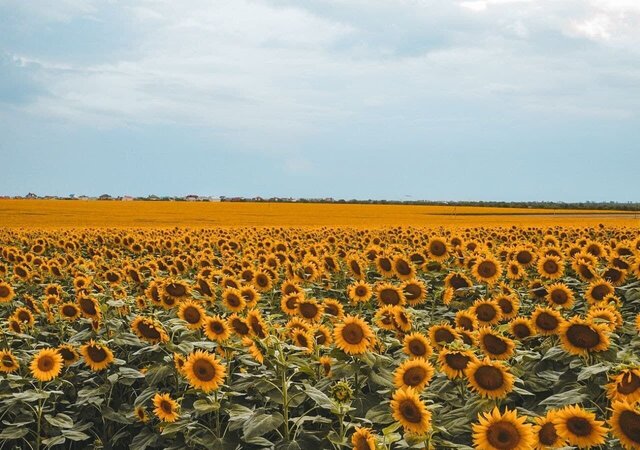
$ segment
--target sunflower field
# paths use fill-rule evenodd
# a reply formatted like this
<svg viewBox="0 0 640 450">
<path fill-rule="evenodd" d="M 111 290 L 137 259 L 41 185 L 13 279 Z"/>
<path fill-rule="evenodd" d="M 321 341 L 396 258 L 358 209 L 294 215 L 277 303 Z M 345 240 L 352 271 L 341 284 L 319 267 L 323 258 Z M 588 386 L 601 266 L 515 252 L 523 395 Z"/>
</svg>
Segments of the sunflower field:
<svg viewBox="0 0 640 450">
<path fill-rule="evenodd" d="M 132 228 L 0 229 L 0 448 L 209 449 L 456 449 L 511 450 L 567 448 L 640 449 L 640 230 L 632 227 L 610 225 L 538 227 L 517 225 L 489 227 L 393 227 L 371 228 L 329 227 Z"/>
</svg>

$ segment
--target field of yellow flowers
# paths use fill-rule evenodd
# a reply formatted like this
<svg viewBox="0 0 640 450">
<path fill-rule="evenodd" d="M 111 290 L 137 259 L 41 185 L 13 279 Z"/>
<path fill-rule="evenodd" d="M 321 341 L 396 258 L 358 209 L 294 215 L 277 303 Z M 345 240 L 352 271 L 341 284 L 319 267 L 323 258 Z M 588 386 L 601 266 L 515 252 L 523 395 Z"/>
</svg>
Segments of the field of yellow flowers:
<svg viewBox="0 0 640 450">
<path fill-rule="evenodd" d="M 156 227 L 9 227 L 0 228 L 0 448 L 208 449 L 484 449 L 489 450 L 567 448 L 639 449 L 640 441 L 640 231 L 630 223 L 587 218 L 594 223 L 571 227 L 558 224 L 483 226 L 452 224 L 437 226 L 303 226 L 162 228 Z"/>
</svg>

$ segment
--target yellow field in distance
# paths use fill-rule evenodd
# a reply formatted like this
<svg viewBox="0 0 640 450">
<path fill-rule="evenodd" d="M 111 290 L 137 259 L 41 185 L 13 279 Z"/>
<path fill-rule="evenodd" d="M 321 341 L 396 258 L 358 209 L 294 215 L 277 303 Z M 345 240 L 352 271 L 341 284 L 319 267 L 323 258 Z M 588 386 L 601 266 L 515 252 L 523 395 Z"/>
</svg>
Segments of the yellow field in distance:
<svg viewBox="0 0 640 450">
<path fill-rule="evenodd" d="M 465 226 L 552 225 L 579 226 L 603 224 L 623 226 L 640 226 L 640 214 L 620 212 L 575 210 L 560 210 L 435 206 L 335 204 L 283 203 L 178 202 L 148 201 L 123 202 L 115 201 L 14 200 L 0 200 L 0 226 L 9 228 L 96 227 L 170 227 L 175 226 L 194 227 L 237 226 L 351 226 L 355 227 L 418 226 Z"/>
</svg>

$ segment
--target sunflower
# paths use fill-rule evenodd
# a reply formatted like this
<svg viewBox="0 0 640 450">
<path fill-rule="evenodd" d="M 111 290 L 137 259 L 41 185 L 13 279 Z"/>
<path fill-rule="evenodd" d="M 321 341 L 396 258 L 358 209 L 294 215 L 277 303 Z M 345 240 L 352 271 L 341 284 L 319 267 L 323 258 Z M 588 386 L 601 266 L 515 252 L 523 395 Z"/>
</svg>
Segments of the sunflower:
<svg viewBox="0 0 640 450">
<path fill-rule="evenodd" d="M 246 320 L 234 313 L 227 318 L 227 323 L 231 331 L 235 334 L 240 337 L 248 336 L 251 333 L 251 329 L 248 324 Z"/>
<path fill-rule="evenodd" d="M 552 306 L 559 306 L 565 309 L 570 309 L 573 305 L 575 300 L 573 291 L 564 283 L 557 283 L 550 285 L 546 288 L 547 292 L 546 297 L 547 302 Z"/>
<path fill-rule="evenodd" d="M 611 427 L 612 434 L 619 439 L 621 444 L 627 449 L 631 450 L 640 448 L 640 407 L 626 401 L 615 401 L 612 406 L 613 412 L 608 422 Z"/>
<path fill-rule="evenodd" d="M 407 303 L 411 306 L 416 306 L 423 303 L 426 299 L 428 290 L 426 285 L 423 281 L 416 279 L 411 279 L 406 281 L 401 285 L 401 289 L 405 297 Z"/>
<path fill-rule="evenodd" d="M 319 364 L 322 370 L 324 377 L 330 377 L 332 372 L 332 367 L 334 360 L 332 357 L 328 356 L 321 356 L 319 359 Z"/>
<path fill-rule="evenodd" d="M 560 257 L 551 255 L 547 255 L 539 258 L 537 265 L 538 272 L 542 278 L 544 278 L 552 280 L 560 278 L 564 273 L 564 265 Z"/>
<path fill-rule="evenodd" d="M 388 305 L 381 308 L 378 308 L 375 314 L 374 319 L 377 326 L 382 329 L 393 331 L 395 330 L 394 311 L 399 307 Z"/>
<path fill-rule="evenodd" d="M 556 411 L 552 410 L 542 417 L 538 417 L 535 419 L 536 423 L 533 427 L 533 432 L 535 440 L 534 443 L 534 448 L 537 450 L 545 450 L 547 449 L 563 447 L 565 444 L 564 440 L 557 434 L 556 427 L 553 422 L 556 415 Z"/>
<path fill-rule="evenodd" d="M 304 298 L 303 294 L 297 293 L 292 293 L 282 297 L 280 305 L 282 311 L 288 315 L 293 315 L 297 314 L 297 303 Z"/>
<path fill-rule="evenodd" d="M 640 400 L 640 365 L 625 369 L 616 374 L 607 385 L 607 397 L 612 400 L 626 401 L 632 404 Z"/>
<path fill-rule="evenodd" d="M 78 352 L 73 345 L 69 344 L 61 344 L 57 348 L 58 353 L 62 356 L 65 367 L 69 366 L 73 364 L 79 360 L 80 356 Z"/>
<path fill-rule="evenodd" d="M 430 259 L 441 262 L 447 259 L 449 255 L 449 250 L 446 242 L 443 238 L 434 237 L 429 240 L 426 247 L 426 251 Z"/>
<path fill-rule="evenodd" d="M 464 273 L 458 272 L 452 272 L 445 277 L 444 283 L 445 287 L 451 288 L 455 291 L 467 289 L 473 286 L 472 282 Z"/>
<path fill-rule="evenodd" d="M 429 330 L 429 337 L 431 342 L 439 349 L 445 344 L 449 344 L 453 342 L 460 337 L 455 329 L 451 326 L 447 324 L 438 324 L 430 327 Z"/>
<path fill-rule="evenodd" d="M 49 381 L 59 376 L 63 366 L 63 357 L 54 349 L 46 348 L 39 351 L 33 358 L 30 365 L 30 370 L 33 377 L 40 381 L 44 382 Z"/>
<path fill-rule="evenodd" d="M 538 333 L 545 336 L 557 334 L 564 321 L 563 317 L 561 316 L 559 312 L 551 308 L 538 306 L 533 312 L 530 319 L 530 322 Z"/>
<path fill-rule="evenodd" d="M 12 317 L 28 327 L 32 326 L 35 320 L 31 310 L 26 307 L 18 307 L 12 315 Z"/>
<path fill-rule="evenodd" d="M 347 294 L 350 300 L 354 303 L 363 303 L 369 301 L 372 295 L 372 289 L 370 285 L 364 281 L 358 281 L 348 286 L 347 290 Z"/>
<path fill-rule="evenodd" d="M 455 320 L 456 326 L 467 331 L 475 331 L 478 326 L 478 321 L 475 315 L 467 310 L 461 310 L 456 313 Z"/>
<path fill-rule="evenodd" d="M 508 279 L 513 280 L 520 280 L 522 279 L 527 275 L 524 269 L 518 262 L 512 261 L 507 264 L 506 275 Z"/>
<path fill-rule="evenodd" d="M 596 323 L 604 323 L 612 331 L 623 325 L 624 321 L 622 316 L 613 304 L 609 304 L 605 306 L 590 307 L 588 311 L 587 318 L 592 320 Z"/>
<path fill-rule="evenodd" d="M 415 358 L 404 361 L 397 369 L 394 374 L 394 383 L 397 388 L 412 388 L 419 392 L 423 390 L 430 382 L 434 374 L 434 368 L 426 359 L 420 358 Z"/>
<path fill-rule="evenodd" d="M 416 332 L 405 336 L 403 340 L 403 352 L 413 358 L 427 358 L 432 355 L 433 351 L 432 347 L 427 337 L 420 333 Z"/>
<path fill-rule="evenodd" d="M 256 272 L 254 276 L 253 283 L 254 287 L 260 292 L 267 292 L 272 289 L 273 283 L 271 277 L 267 274 L 264 269 Z"/>
<path fill-rule="evenodd" d="M 438 355 L 438 360 L 441 372 L 442 370 L 449 379 L 455 379 L 464 375 L 464 372 L 471 362 L 472 363 L 477 362 L 477 358 L 470 350 L 447 348 L 446 347 L 441 349 Z"/>
<path fill-rule="evenodd" d="M 509 321 L 509 330 L 512 335 L 517 339 L 521 340 L 531 336 L 534 332 L 533 328 L 532 328 L 530 319 L 522 317 L 518 317 Z"/>
<path fill-rule="evenodd" d="M 251 356 L 254 360 L 261 364 L 264 362 L 264 356 L 262 352 L 256 342 L 252 339 L 248 337 L 243 337 L 241 342 Z"/>
<path fill-rule="evenodd" d="M 575 405 L 571 405 L 558 410 L 553 421 L 559 436 L 570 444 L 582 448 L 586 448 L 601 445 L 605 443 L 607 430 L 603 421 L 596 420 L 595 414 L 580 407 Z"/>
<path fill-rule="evenodd" d="M 344 308 L 342 304 L 336 299 L 332 298 L 324 298 L 323 300 L 324 312 L 328 315 L 331 320 L 341 320 L 344 316 Z"/>
<path fill-rule="evenodd" d="M 504 360 L 508 359 L 513 355 L 515 347 L 514 342 L 510 339 L 501 335 L 494 331 L 489 327 L 483 327 L 478 330 L 478 337 L 479 345 L 483 352 L 489 357 L 493 359 Z"/>
<path fill-rule="evenodd" d="M 388 256 L 381 255 L 376 258 L 375 263 L 376 267 L 381 275 L 386 278 L 392 277 L 394 273 L 392 260 Z"/>
<path fill-rule="evenodd" d="M 397 330 L 405 333 L 411 331 L 412 325 L 411 314 L 406 310 L 402 307 L 398 306 L 393 309 L 393 322 L 396 329 Z"/>
<path fill-rule="evenodd" d="M 405 281 L 414 278 L 416 274 L 416 270 L 411 261 L 403 256 L 399 255 L 394 257 L 392 263 L 394 271 L 397 277 L 401 280 Z"/>
<path fill-rule="evenodd" d="M 512 390 L 514 377 L 502 363 L 485 358 L 485 359 L 470 363 L 465 371 L 465 374 L 470 388 L 484 397 L 495 398 L 503 398 Z"/>
<path fill-rule="evenodd" d="M 614 294 L 614 289 L 611 283 L 604 281 L 600 281 L 591 283 L 585 293 L 585 296 L 589 303 L 592 304 L 601 302 L 609 295 Z"/>
<path fill-rule="evenodd" d="M 333 341 L 332 335 L 330 329 L 323 325 L 317 325 L 313 327 L 312 332 L 316 343 L 320 346 L 326 346 L 330 345 Z"/>
<path fill-rule="evenodd" d="M 73 303 L 68 302 L 61 305 L 58 310 L 62 318 L 68 321 L 73 321 L 79 318 L 81 313 L 80 309 L 77 305 Z"/>
<path fill-rule="evenodd" d="M 361 354 L 365 352 L 370 348 L 374 341 L 375 337 L 368 324 L 361 317 L 348 315 L 343 320 L 343 321 L 334 328 L 334 338 L 336 346 L 348 354 Z"/>
<path fill-rule="evenodd" d="M 480 299 L 475 301 L 471 309 L 480 325 L 493 325 L 499 322 L 502 318 L 502 311 L 495 301 L 491 300 L 484 300 Z"/>
<path fill-rule="evenodd" d="M 89 342 L 81 346 L 80 352 L 83 357 L 86 364 L 94 371 L 100 371 L 106 368 L 113 362 L 114 358 L 112 351 L 106 346 L 91 340 Z"/>
<path fill-rule="evenodd" d="M 223 342 L 227 340 L 231 335 L 231 331 L 228 326 L 227 321 L 216 315 L 212 317 L 206 317 L 204 320 L 202 325 L 204 332 L 208 339 L 218 342 Z"/>
<path fill-rule="evenodd" d="M 183 299 L 186 299 L 190 293 L 190 288 L 185 282 L 177 280 L 168 280 L 160 286 L 161 297 L 169 296 L 175 301 L 170 304 L 174 304 Z"/>
<path fill-rule="evenodd" d="M 130 327 L 135 334 L 141 339 L 152 344 L 155 344 L 161 342 L 167 342 L 169 338 L 166 332 L 160 323 L 153 318 L 141 316 L 137 316 L 131 323 Z"/>
<path fill-rule="evenodd" d="M 7 303 L 11 301 L 15 296 L 15 293 L 11 285 L 6 282 L 2 281 L 0 281 L 0 303 Z"/>
<path fill-rule="evenodd" d="M 305 353 L 309 354 L 313 352 L 314 344 L 315 341 L 311 331 L 309 331 L 298 329 L 292 330 L 291 337 L 294 345 L 298 347 L 305 348 Z"/>
<path fill-rule="evenodd" d="M 147 412 L 144 407 L 140 406 L 136 406 L 134 410 L 134 416 L 136 420 L 142 423 L 144 423 L 148 422 L 149 418 Z"/>
<path fill-rule="evenodd" d="M 222 296 L 222 301 L 225 307 L 229 310 L 233 312 L 238 312 L 243 311 L 246 307 L 246 302 L 240 290 L 232 287 L 228 287 L 223 291 Z"/>
<path fill-rule="evenodd" d="M 598 352 L 608 349 L 610 343 L 608 334 L 609 330 L 605 324 L 597 324 L 590 320 L 581 318 L 576 316 L 562 323 L 558 331 L 564 348 L 569 353 L 576 355 L 584 355 L 590 352 Z"/>
<path fill-rule="evenodd" d="M 153 398 L 154 409 L 154 413 L 158 419 L 164 422 L 175 422 L 179 417 L 179 406 L 177 402 L 170 397 L 170 394 L 166 393 L 164 394 L 156 393 Z"/>
<path fill-rule="evenodd" d="M 406 301 L 405 295 L 401 289 L 389 283 L 380 283 L 375 288 L 376 292 L 376 296 L 379 304 L 381 306 L 389 305 L 394 306 L 399 305 L 403 305 Z"/>
<path fill-rule="evenodd" d="M 502 273 L 502 267 L 498 261 L 491 256 L 479 258 L 473 266 L 472 271 L 473 276 L 479 281 L 491 285 L 495 284 L 499 279 Z"/>
<path fill-rule="evenodd" d="M 308 321 L 314 322 L 318 322 L 322 320 L 324 309 L 322 305 L 318 303 L 316 299 L 312 298 L 303 298 L 297 302 L 297 313 L 304 319 Z"/>
<path fill-rule="evenodd" d="M 249 285 L 241 288 L 240 293 L 244 299 L 246 303 L 247 307 L 252 308 L 256 306 L 261 297 L 261 295 L 253 286 Z"/>
<path fill-rule="evenodd" d="M 431 429 L 431 415 L 415 390 L 411 388 L 401 388 L 394 392 L 391 403 L 392 412 L 394 419 L 402 425 L 405 430 L 420 435 L 426 434 Z"/>
<path fill-rule="evenodd" d="M 351 442 L 354 450 L 376 450 L 376 443 L 375 436 L 371 428 L 366 428 L 358 426 L 355 430 L 354 434 L 352 435 Z"/>
<path fill-rule="evenodd" d="M 203 322 L 206 316 L 206 312 L 202 306 L 194 301 L 188 300 L 180 303 L 177 314 L 179 318 L 186 322 L 187 328 L 194 330 L 201 328 Z"/>
<path fill-rule="evenodd" d="M 473 425 L 473 436 L 474 448 L 481 450 L 526 450 L 531 449 L 534 442 L 534 436 L 531 424 L 525 424 L 526 417 L 518 417 L 516 411 L 507 409 L 504 413 L 500 413 L 499 408 L 495 407 L 491 412 L 487 412 L 478 415 L 478 423 Z"/>
<path fill-rule="evenodd" d="M 264 320 L 260 311 L 261 310 L 253 309 L 247 313 L 246 321 L 249 326 L 251 330 L 252 334 L 261 339 L 264 339 L 267 335 L 267 326 Z"/>
<path fill-rule="evenodd" d="M 226 368 L 213 354 L 200 350 L 196 350 L 187 357 L 183 369 L 185 376 L 192 387 L 199 389 L 206 393 L 217 390 L 223 382 L 226 376 Z"/>
<path fill-rule="evenodd" d="M 18 370 L 20 366 L 18 360 L 13 353 L 9 350 L 0 350 L 0 372 L 5 373 L 12 373 Z"/>
<path fill-rule="evenodd" d="M 535 262 L 535 257 L 537 256 L 533 252 L 526 248 L 518 248 L 514 254 L 515 261 L 523 267 L 527 267 L 531 265 Z"/>
</svg>

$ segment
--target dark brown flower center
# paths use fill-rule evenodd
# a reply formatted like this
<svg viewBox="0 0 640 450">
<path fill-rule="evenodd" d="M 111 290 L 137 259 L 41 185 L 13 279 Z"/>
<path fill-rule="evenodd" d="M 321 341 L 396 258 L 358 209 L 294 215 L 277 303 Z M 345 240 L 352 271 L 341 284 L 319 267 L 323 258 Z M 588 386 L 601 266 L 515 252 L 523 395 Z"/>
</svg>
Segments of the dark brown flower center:
<svg viewBox="0 0 640 450">
<path fill-rule="evenodd" d="M 538 434 L 539 439 L 541 444 L 548 446 L 552 445 L 556 442 L 557 438 L 557 433 L 554 425 L 552 422 L 548 422 L 540 427 Z"/>
<path fill-rule="evenodd" d="M 341 333 L 344 340 L 348 343 L 352 345 L 356 345 L 361 343 L 364 338 L 364 331 L 360 325 L 356 323 L 350 323 L 345 325 Z"/>
<path fill-rule="evenodd" d="M 552 314 L 545 312 L 541 312 L 536 318 L 536 325 L 540 328 L 546 331 L 550 331 L 554 330 L 558 327 L 559 323 L 558 319 Z"/>
<path fill-rule="evenodd" d="M 390 305 L 397 305 L 401 303 L 401 298 L 397 291 L 394 289 L 389 288 L 385 288 L 380 291 L 380 299 L 383 304 Z"/>
<path fill-rule="evenodd" d="M 405 420 L 411 423 L 417 424 L 421 422 L 422 416 L 420 411 L 415 403 L 411 400 L 407 399 L 402 401 L 399 406 L 399 410 Z"/>
<path fill-rule="evenodd" d="M 495 367 L 491 366 L 482 366 L 477 369 L 473 375 L 474 379 L 479 386 L 483 389 L 490 391 L 496 390 L 502 387 L 504 383 L 504 377 L 501 370 Z"/>
<path fill-rule="evenodd" d="M 640 377 L 632 372 L 629 372 L 623 376 L 621 380 L 616 387 L 618 392 L 624 395 L 628 395 L 634 392 L 640 388 Z"/>
<path fill-rule="evenodd" d="M 309 319 L 315 318 L 318 313 L 318 308 L 315 304 L 311 303 L 304 302 L 299 305 L 299 310 L 301 314 L 304 318 Z"/>
<path fill-rule="evenodd" d="M 405 385 L 409 386 L 414 387 L 420 384 L 424 381 L 428 374 L 424 367 L 418 366 L 408 368 L 403 375 L 403 381 Z"/>
<path fill-rule="evenodd" d="M 455 339 L 455 335 L 445 328 L 439 328 L 434 332 L 435 341 L 439 343 L 440 342 L 450 343 L 454 341 Z"/>
<path fill-rule="evenodd" d="M 621 413 L 619 417 L 618 424 L 623 434 L 630 440 L 635 444 L 640 445 L 640 414 L 630 410 L 626 410 Z"/>
<path fill-rule="evenodd" d="M 168 294 L 174 297 L 180 297 L 185 295 L 186 293 L 186 288 L 182 284 L 176 283 L 170 283 L 166 285 L 165 290 Z"/>
<path fill-rule="evenodd" d="M 581 417 L 572 417 L 567 420 L 566 425 L 568 430 L 573 434 L 581 437 L 591 435 L 593 428 L 589 420 L 585 418 Z"/>
<path fill-rule="evenodd" d="M 490 304 L 485 303 L 479 305 L 475 309 L 477 318 L 484 322 L 489 322 L 495 319 L 497 312 L 494 306 Z"/>
<path fill-rule="evenodd" d="M 503 354 L 508 351 L 508 346 L 504 339 L 501 338 L 492 334 L 488 334 L 483 337 L 483 343 L 488 352 L 494 355 L 499 355 Z"/>
<path fill-rule="evenodd" d="M 193 372 L 198 380 L 206 382 L 210 381 L 215 378 L 216 373 L 216 369 L 211 362 L 206 359 L 197 359 L 193 364 Z"/>
<path fill-rule="evenodd" d="M 447 365 L 456 370 L 464 370 L 468 365 L 470 361 L 469 357 L 461 353 L 451 353 L 445 355 L 445 360 Z"/>
<path fill-rule="evenodd" d="M 446 252 L 446 247 L 444 243 L 436 240 L 436 241 L 431 242 L 429 246 L 429 252 L 433 255 L 439 257 L 439 256 L 443 256 Z"/>
<path fill-rule="evenodd" d="M 421 356 L 426 355 L 427 351 L 427 347 L 424 344 L 424 343 L 417 339 L 414 339 L 409 342 L 408 346 L 410 351 L 412 355 L 417 356 Z"/>
<path fill-rule="evenodd" d="M 487 431 L 487 439 L 492 446 L 498 449 L 505 450 L 517 448 L 518 445 L 521 439 L 517 428 L 511 422 L 501 421 L 490 425 Z"/>
<path fill-rule="evenodd" d="M 39 358 L 38 361 L 37 365 L 39 370 L 43 372 L 46 372 L 52 370 L 54 366 L 54 362 L 53 358 L 47 355 L 46 355 Z"/>
<path fill-rule="evenodd" d="M 586 349 L 590 349 L 596 347 L 601 341 L 600 334 L 589 326 L 581 324 L 572 324 L 567 331 L 566 335 L 570 343 L 576 347 Z"/>
<path fill-rule="evenodd" d="M 495 263 L 491 261 L 482 261 L 478 266 L 477 271 L 481 278 L 490 278 L 496 275 L 497 271 L 497 268 Z"/>
<path fill-rule="evenodd" d="M 107 359 L 107 355 L 106 351 L 100 346 L 92 345 L 88 347 L 87 352 L 89 356 L 92 361 L 98 363 L 102 362 Z"/>
</svg>

